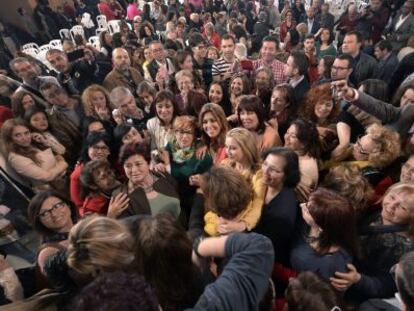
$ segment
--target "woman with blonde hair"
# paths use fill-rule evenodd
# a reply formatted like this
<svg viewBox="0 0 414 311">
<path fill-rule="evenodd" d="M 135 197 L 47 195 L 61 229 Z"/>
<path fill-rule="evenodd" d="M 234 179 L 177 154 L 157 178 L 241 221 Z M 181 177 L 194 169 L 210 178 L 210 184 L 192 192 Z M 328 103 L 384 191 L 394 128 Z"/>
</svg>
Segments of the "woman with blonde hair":
<svg viewBox="0 0 414 311">
<path fill-rule="evenodd" d="M 99 120 L 104 121 L 112 121 L 112 113 L 113 108 L 110 103 L 109 95 L 106 89 L 99 85 L 95 84 L 85 89 L 82 95 L 81 99 L 85 113 L 85 117 L 93 117 Z"/>
<path fill-rule="evenodd" d="M 265 187 L 262 181 L 263 174 L 260 168 L 260 156 L 252 133 L 244 128 L 234 128 L 227 133 L 226 137 L 225 146 L 227 157 L 220 165 L 232 168 L 241 173 L 248 183 L 251 189 L 252 197 L 244 211 L 243 216 L 235 220 L 228 219 L 224 221 L 213 211 L 209 211 L 205 216 L 205 231 L 211 236 L 233 232 L 250 231 L 255 227 L 260 218 L 265 194 Z"/>
<path fill-rule="evenodd" d="M 69 244 L 67 252 L 67 260 L 68 266 L 84 276 L 94 278 L 100 273 L 111 272 L 118 270 L 128 269 L 134 259 L 133 249 L 134 245 L 134 240 L 126 227 L 121 222 L 107 217 L 99 216 L 91 216 L 82 220 L 75 225 L 70 232 L 69 237 Z"/>
</svg>

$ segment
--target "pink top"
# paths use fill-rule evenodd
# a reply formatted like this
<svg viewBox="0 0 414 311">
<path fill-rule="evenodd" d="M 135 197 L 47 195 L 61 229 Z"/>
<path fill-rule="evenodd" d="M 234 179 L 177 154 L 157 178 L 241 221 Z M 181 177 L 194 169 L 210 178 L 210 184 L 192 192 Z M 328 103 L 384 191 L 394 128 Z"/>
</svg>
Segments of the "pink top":
<svg viewBox="0 0 414 311">
<path fill-rule="evenodd" d="M 98 8 L 101 14 L 105 15 L 107 19 L 107 21 L 114 20 L 116 19 L 116 17 L 114 13 L 111 9 L 107 3 L 99 3 L 98 6 Z"/>
<path fill-rule="evenodd" d="M 141 14 L 141 11 L 137 8 L 136 4 L 130 3 L 127 8 L 127 17 L 129 20 L 133 20 L 135 16 L 137 16 Z"/>
<path fill-rule="evenodd" d="M 203 1 L 201 0 L 189 0 L 189 3 L 193 5 L 195 9 L 202 9 L 203 5 Z"/>
</svg>

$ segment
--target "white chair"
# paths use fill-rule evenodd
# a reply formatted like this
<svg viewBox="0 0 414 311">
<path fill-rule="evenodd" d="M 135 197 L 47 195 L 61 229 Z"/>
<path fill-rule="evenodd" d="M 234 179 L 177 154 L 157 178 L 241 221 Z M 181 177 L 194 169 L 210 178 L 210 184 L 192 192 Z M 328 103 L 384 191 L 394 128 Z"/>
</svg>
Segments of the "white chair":
<svg viewBox="0 0 414 311">
<path fill-rule="evenodd" d="M 104 32 L 102 31 L 106 31 L 109 29 L 105 28 L 99 28 L 97 29 L 96 30 L 96 36 L 98 36 L 99 38 L 100 33 Z"/>
<path fill-rule="evenodd" d="M 106 29 L 108 27 L 107 20 L 106 16 L 104 15 L 98 15 L 96 18 L 97 24 L 99 29 L 100 28 Z"/>
<path fill-rule="evenodd" d="M 51 44 L 46 44 L 39 47 L 39 53 L 42 52 L 46 52 L 52 48 L 50 45 Z"/>
<path fill-rule="evenodd" d="M 91 36 L 88 40 L 89 43 L 94 47 L 99 50 L 100 48 L 100 44 L 99 37 L 97 36 Z"/>
<path fill-rule="evenodd" d="M 85 38 L 84 31 L 83 27 L 80 25 L 77 25 L 73 26 L 70 30 L 70 32 L 73 42 L 76 35 L 80 35 L 84 38 Z"/>
<path fill-rule="evenodd" d="M 71 35 L 69 29 L 60 29 L 59 32 L 59 34 L 62 40 L 65 39 L 71 40 Z"/>
<path fill-rule="evenodd" d="M 49 44 L 51 47 L 52 48 L 61 50 L 63 49 L 61 40 L 59 39 L 54 39 L 56 40 L 51 40 L 49 43 Z"/>
<path fill-rule="evenodd" d="M 22 50 L 28 49 L 31 48 L 39 49 L 39 46 L 35 43 L 28 43 L 22 46 Z"/>
<path fill-rule="evenodd" d="M 117 20 L 112 20 L 108 22 L 108 29 L 111 35 L 114 35 L 112 34 L 116 33 L 120 32 L 120 27 L 119 22 L 121 21 Z"/>
<path fill-rule="evenodd" d="M 31 47 L 23 49 L 22 48 L 22 52 L 31 56 L 36 57 L 38 55 L 39 51 L 38 49 Z"/>
</svg>

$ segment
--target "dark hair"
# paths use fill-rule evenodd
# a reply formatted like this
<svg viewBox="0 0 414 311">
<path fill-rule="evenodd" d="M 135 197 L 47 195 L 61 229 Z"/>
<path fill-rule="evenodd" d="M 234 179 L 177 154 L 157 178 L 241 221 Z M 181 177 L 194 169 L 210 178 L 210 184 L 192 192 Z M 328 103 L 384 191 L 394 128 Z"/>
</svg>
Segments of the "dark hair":
<svg viewBox="0 0 414 311">
<path fill-rule="evenodd" d="M 112 45 L 113 49 L 123 47 L 124 43 L 122 41 L 122 34 L 119 32 L 112 34 Z"/>
<path fill-rule="evenodd" d="M 414 252 L 412 251 L 405 254 L 400 260 L 398 264 L 399 269 L 401 273 L 396 273 L 396 284 L 401 297 L 402 301 L 408 309 L 406 310 L 412 311 L 414 307 Z"/>
<path fill-rule="evenodd" d="M 344 60 L 348 61 L 348 69 L 352 68 L 353 61 L 353 57 L 350 54 L 345 53 L 341 54 L 335 57 L 337 58 L 335 59 Z"/>
<path fill-rule="evenodd" d="M 240 38 L 244 38 L 243 37 L 247 39 L 248 37 L 247 33 L 243 26 L 242 26 L 238 24 L 234 26 L 232 30 L 237 40 L 240 40 Z"/>
<path fill-rule="evenodd" d="M 200 44 L 206 44 L 206 42 L 204 38 L 200 33 L 196 32 L 189 37 L 188 41 L 188 45 L 192 47 L 195 47 L 199 45 Z"/>
<path fill-rule="evenodd" d="M 231 104 L 230 102 L 228 88 L 225 82 L 221 81 L 213 81 L 209 86 L 208 90 L 207 91 L 207 95 L 209 95 L 210 90 L 213 85 L 219 85 L 221 88 L 223 95 L 223 97 L 220 103 L 220 105 L 223 109 L 225 111 L 226 115 L 227 116 L 231 114 Z"/>
<path fill-rule="evenodd" d="M 293 58 L 295 66 L 298 70 L 299 71 L 299 75 L 304 75 L 307 73 L 309 65 L 309 61 L 307 57 L 304 52 L 300 51 L 294 51 L 289 55 Z"/>
<path fill-rule="evenodd" d="M 297 108 L 298 110 L 297 104 L 294 93 L 294 90 L 292 86 L 286 83 L 282 84 L 280 84 L 274 87 L 272 91 L 272 93 L 276 91 L 278 91 L 282 93 L 285 98 L 285 99 L 288 104 L 287 109 L 286 108 L 288 117 L 293 117 L 297 112 Z M 270 107 L 272 105 L 269 105 L 269 109 Z"/>
<path fill-rule="evenodd" d="M 91 132 L 93 133 L 89 133 L 83 143 L 80 157 L 80 161 L 83 163 L 87 163 L 91 160 L 89 157 L 88 153 L 88 149 L 93 146 L 102 141 L 105 143 L 108 148 L 109 151 L 110 149 L 110 140 L 106 133 L 100 132 Z"/>
<path fill-rule="evenodd" d="M 304 39 L 304 40 L 311 39 L 315 40 L 315 36 L 312 34 L 307 34 Z"/>
<path fill-rule="evenodd" d="M 121 165 L 125 165 L 124 164 L 128 159 L 129 158 L 135 155 L 139 155 L 141 156 L 149 163 L 151 160 L 150 152 L 148 146 L 144 143 L 141 143 L 137 144 L 129 144 L 122 146 L 119 155 L 119 161 Z"/>
<path fill-rule="evenodd" d="M 323 78 L 327 79 L 331 79 L 331 69 L 335 59 L 335 57 L 331 55 L 326 55 L 321 58 L 322 59 L 324 60 L 325 69 L 322 75 L 323 75 Z"/>
<path fill-rule="evenodd" d="M 187 50 L 180 50 L 176 52 L 175 59 L 178 65 L 180 65 L 184 63 L 185 59 L 189 56 L 191 56 L 191 53 Z"/>
<path fill-rule="evenodd" d="M 279 49 L 279 45 L 280 43 L 278 39 L 277 38 L 277 37 L 269 35 L 270 36 L 265 36 L 262 41 L 262 46 L 264 42 L 273 42 L 275 44 L 276 48 L 277 51 Z"/>
<path fill-rule="evenodd" d="M 254 95 L 241 95 L 239 98 L 239 104 L 237 108 L 237 112 L 238 120 L 239 124 L 241 124 L 241 119 L 240 115 L 243 110 L 249 111 L 255 113 L 258 119 L 258 126 L 256 130 L 261 135 L 264 131 L 266 126 L 265 122 L 266 118 L 266 113 L 263 104 L 261 100 L 258 96 Z"/>
<path fill-rule="evenodd" d="M 358 43 L 362 43 L 362 36 L 361 32 L 357 31 L 350 31 L 346 33 L 345 36 L 352 36 L 352 35 L 356 36 L 357 42 Z"/>
<path fill-rule="evenodd" d="M 77 221 L 78 217 L 78 210 L 71 200 L 61 193 L 54 190 L 45 190 L 36 194 L 31 200 L 28 207 L 28 219 L 35 231 L 39 233 L 43 236 L 51 235 L 55 234 L 55 232 L 45 227 L 41 222 L 39 218 L 39 213 L 43 204 L 47 199 L 51 197 L 55 197 L 67 204 L 71 212 L 71 218 L 74 225 Z"/>
<path fill-rule="evenodd" d="M 167 100 L 171 102 L 173 106 L 173 115 L 172 119 L 173 121 L 175 117 L 180 114 L 179 107 L 176 100 L 175 96 L 171 91 L 167 90 L 163 90 L 158 92 L 155 98 L 152 109 L 154 114 L 155 115 L 156 115 L 162 125 L 163 123 L 163 122 L 159 117 L 156 111 L 156 104 L 162 101 Z"/>
<path fill-rule="evenodd" d="M 122 140 L 125 135 L 133 128 L 135 128 L 141 135 L 141 132 L 134 126 L 130 124 L 119 124 L 114 130 L 114 134 L 113 132 L 114 139 L 118 144 L 120 147 L 122 144 Z"/>
<path fill-rule="evenodd" d="M 97 169 L 104 167 L 111 169 L 110 164 L 106 159 L 97 159 L 99 160 L 94 160 L 90 161 L 83 166 L 81 170 L 80 180 L 81 182 L 81 190 L 80 197 L 84 199 L 85 198 L 92 192 L 99 192 L 99 190 L 96 184 L 93 174 Z"/>
<path fill-rule="evenodd" d="M 240 78 L 242 80 L 243 88 L 242 94 L 246 95 L 251 93 L 250 92 L 251 86 L 250 81 L 246 74 L 244 73 L 237 73 L 232 76 L 232 77 L 229 84 L 229 94 L 231 94 L 230 88 L 232 83 L 236 78 Z"/>
<path fill-rule="evenodd" d="M 329 35 L 328 42 L 326 43 L 331 44 L 333 42 L 334 38 L 334 37 L 333 33 L 331 29 L 326 27 L 323 27 L 321 31 L 321 34 L 322 34 L 323 31 L 329 31 Z M 321 35 L 319 37 L 319 41 L 322 43 Z"/>
<path fill-rule="evenodd" d="M 226 40 L 232 40 L 233 44 L 236 44 L 236 41 L 234 37 L 233 36 L 226 33 L 226 35 L 225 33 L 222 37 L 221 35 L 221 41 Z"/>
<path fill-rule="evenodd" d="M 15 92 L 11 97 L 11 102 L 13 115 L 16 117 L 23 117 L 25 112 L 22 102 L 23 98 L 26 96 L 30 96 L 33 100 L 35 104 L 36 105 L 40 107 L 40 106 L 36 101 L 34 97 L 30 92 L 23 90 L 21 91 Z"/>
<path fill-rule="evenodd" d="M 42 107 L 34 105 L 26 110 L 24 114 L 24 119 L 27 123 L 31 132 L 37 132 L 38 130 L 33 127 L 30 123 L 31 118 L 36 114 L 39 113 L 43 113 L 48 121 L 49 127 L 50 127 L 48 116 L 45 109 Z"/>
<path fill-rule="evenodd" d="M 300 42 L 300 35 L 298 31 L 294 28 L 290 29 L 289 28 L 288 32 L 290 35 L 290 43 L 292 47 L 298 45 Z"/>
<path fill-rule="evenodd" d="M 149 284 L 144 279 L 141 275 L 134 273 L 119 271 L 106 273 L 100 275 L 90 283 L 83 288 L 70 302 L 68 310 L 94 310 L 98 304 L 100 311 L 110 311 L 118 309 L 123 310 L 158 311 L 159 307 L 157 297 Z"/>
<path fill-rule="evenodd" d="M 295 278 L 290 279 L 285 295 L 289 311 L 311 311 L 315 310 L 322 311 L 329 311 L 334 310 L 334 306 L 338 306 L 338 296 L 334 289 L 324 280 L 319 276 L 312 272 L 307 271 L 301 273 Z"/>
<path fill-rule="evenodd" d="M 349 201 L 337 193 L 326 188 L 319 187 L 315 192 L 311 193 L 308 204 L 308 210 L 315 222 L 322 230 L 317 240 L 318 246 L 317 252 L 324 255 L 330 252 L 329 251 L 330 247 L 337 246 L 343 248 L 352 255 L 355 256 L 358 254 L 357 241 L 357 236 L 355 212 Z"/>
<path fill-rule="evenodd" d="M 388 102 L 388 85 L 385 81 L 377 79 L 367 79 L 363 81 L 362 81 L 359 86 L 363 86 L 364 90 L 364 94 L 365 93 L 375 98 L 384 102 Z"/>
<path fill-rule="evenodd" d="M 202 174 L 201 188 L 205 196 L 208 208 L 215 212 L 220 217 L 230 220 L 235 219 L 241 212 L 245 210 L 252 197 L 252 188 L 240 172 L 230 167 L 222 166 L 213 166 L 207 173 Z M 226 196 L 221 194 L 226 193 Z"/>
<path fill-rule="evenodd" d="M 192 250 L 192 243 L 185 231 L 172 215 L 165 213 L 160 213 L 155 216 L 150 218 L 146 218 L 141 221 L 137 232 L 135 254 L 138 270 L 153 287 L 160 302 L 161 307 L 166 310 L 181 310 L 185 309 L 185 305 L 189 300 L 193 298 L 195 289 L 193 288 L 195 278 L 199 273 L 197 269 L 192 262 L 191 258 Z M 170 264 L 174 261 L 174 265 Z"/>
<path fill-rule="evenodd" d="M 304 149 L 305 153 L 307 153 L 312 157 L 318 159 L 320 155 L 320 146 L 319 135 L 318 131 L 314 122 L 299 118 L 291 122 L 290 126 L 294 125 L 297 130 L 297 137 L 300 142 L 304 145 Z"/>
<path fill-rule="evenodd" d="M 298 158 L 297 154 L 293 151 L 288 148 L 282 147 L 275 147 L 268 149 L 262 153 L 262 159 L 263 161 L 270 155 L 278 156 L 284 158 L 285 162 L 284 169 L 283 167 L 284 173 L 284 186 L 291 188 L 295 188 L 300 180 L 300 174 Z"/>
<path fill-rule="evenodd" d="M 414 81 L 409 82 L 411 83 L 406 83 L 400 86 L 395 93 L 392 103 L 394 106 L 399 107 L 402 96 L 404 95 L 406 91 L 410 89 L 413 91 L 414 91 Z"/>
</svg>

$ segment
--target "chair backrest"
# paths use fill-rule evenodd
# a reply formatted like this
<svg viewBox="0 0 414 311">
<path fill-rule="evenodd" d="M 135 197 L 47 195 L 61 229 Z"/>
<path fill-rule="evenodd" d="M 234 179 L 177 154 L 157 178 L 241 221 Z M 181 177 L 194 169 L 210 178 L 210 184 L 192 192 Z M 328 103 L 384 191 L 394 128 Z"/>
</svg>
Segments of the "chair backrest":
<svg viewBox="0 0 414 311">
<path fill-rule="evenodd" d="M 29 49 L 27 48 L 32 48 L 39 49 L 39 46 L 35 43 L 28 43 L 22 46 L 22 50 Z"/>
<path fill-rule="evenodd" d="M 62 50 L 63 48 L 62 43 L 60 39 L 54 39 L 56 40 L 51 40 L 49 43 L 49 44 L 52 48 Z"/>
<path fill-rule="evenodd" d="M 71 27 L 70 33 L 72 37 L 72 41 L 75 41 L 75 36 L 77 35 L 81 35 L 84 39 L 85 37 L 84 30 L 82 26 L 78 25 Z"/>
<path fill-rule="evenodd" d="M 67 39 L 71 40 L 71 37 L 69 29 L 61 29 L 59 30 L 59 34 L 61 38 L 62 39 Z"/>
<path fill-rule="evenodd" d="M 100 49 L 100 44 L 99 37 L 97 36 L 91 36 L 88 40 L 89 43 L 93 46 L 98 49 Z"/>
<path fill-rule="evenodd" d="M 36 57 L 39 52 L 39 50 L 35 48 L 31 47 L 27 48 L 23 48 L 22 51 L 22 52 L 31 56 Z"/>
<path fill-rule="evenodd" d="M 104 15 L 98 15 L 96 18 L 97 24 L 99 29 L 100 28 L 104 28 L 106 29 L 108 27 L 107 20 L 106 16 Z"/>
<path fill-rule="evenodd" d="M 107 31 L 107 29 L 105 28 L 99 28 L 97 29 L 96 30 L 96 36 L 98 36 L 99 38 L 100 33 L 104 32 L 102 31 Z"/>
<path fill-rule="evenodd" d="M 115 33 L 120 32 L 119 20 L 112 20 L 108 22 L 108 29 L 111 35 L 113 35 Z"/>
<path fill-rule="evenodd" d="M 46 44 L 39 47 L 39 52 L 41 52 L 46 51 L 46 52 L 52 48 L 49 44 Z"/>
</svg>

